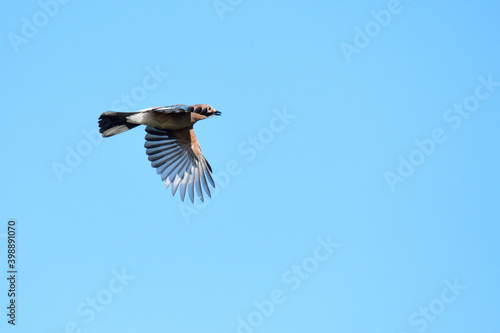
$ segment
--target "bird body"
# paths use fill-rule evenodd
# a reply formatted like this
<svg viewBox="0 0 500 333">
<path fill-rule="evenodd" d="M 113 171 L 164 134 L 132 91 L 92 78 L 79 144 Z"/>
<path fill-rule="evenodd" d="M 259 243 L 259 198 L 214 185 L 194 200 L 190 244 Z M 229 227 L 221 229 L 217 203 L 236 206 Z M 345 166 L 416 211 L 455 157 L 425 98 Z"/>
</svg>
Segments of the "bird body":
<svg viewBox="0 0 500 333">
<path fill-rule="evenodd" d="M 128 117 L 128 121 L 135 124 L 142 124 L 153 127 L 163 129 L 177 130 L 185 128 L 193 125 L 195 121 L 193 123 L 192 115 L 189 113 L 166 113 L 147 111 L 138 112 Z"/>
<path fill-rule="evenodd" d="M 215 188 L 215 184 L 211 176 L 212 169 L 202 154 L 198 141 L 194 132 L 193 126 L 196 122 L 222 113 L 209 105 L 205 104 L 198 104 L 190 106 L 178 104 L 170 106 L 149 108 L 133 112 L 121 112 L 107 111 L 101 114 L 99 121 L 100 133 L 106 138 L 126 131 L 140 125 L 146 125 L 146 141 L 145 145 L 147 154 L 152 166 L 156 168 L 167 188 L 171 186 L 173 196 L 179 188 L 182 201 L 187 193 L 193 203 L 195 190 L 200 199 L 204 201 L 203 192 L 211 196 L 208 184 Z"/>
</svg>

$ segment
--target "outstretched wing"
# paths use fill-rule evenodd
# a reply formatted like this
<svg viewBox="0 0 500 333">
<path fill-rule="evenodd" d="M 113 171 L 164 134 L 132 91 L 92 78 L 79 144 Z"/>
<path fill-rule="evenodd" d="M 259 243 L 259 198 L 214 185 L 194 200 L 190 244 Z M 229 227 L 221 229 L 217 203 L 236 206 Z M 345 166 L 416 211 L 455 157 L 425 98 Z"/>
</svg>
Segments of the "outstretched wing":
<svg viewBox="0 0 500 333">
<path fill-rule="evenodd" d="M 174 196 L 178 188 L 183 202 L 187 192 L 193 204 L 195 189 L 198 196 L 202 202 L 204 201 L 203 190 L 210 198 L 211 195 L 208 183 L 215 188 L 215 184 L 211 175 L 212 169 L 208 162 L 203 156 L 192 127 L 179 130 L 165 130 L 147 126 L 146 129 L 146 141 L 145 145 L 148 158 L 151 162 L 152 167 L 156 168 L 157 172 L 165 183 L 167 189 L 170 185 Z"/>
</svg>

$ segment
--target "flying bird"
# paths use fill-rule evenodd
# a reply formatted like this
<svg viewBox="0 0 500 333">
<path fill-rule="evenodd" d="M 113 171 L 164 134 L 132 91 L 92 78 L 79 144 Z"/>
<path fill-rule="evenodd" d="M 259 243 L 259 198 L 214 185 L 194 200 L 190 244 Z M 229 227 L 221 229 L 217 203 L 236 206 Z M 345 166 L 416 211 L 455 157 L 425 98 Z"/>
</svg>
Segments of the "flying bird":
<svg viewBox="0 0 500 333">
<path fill-rule="evenodd" d="M 197 104 L 189 106 L 180 104 L 176 105 L 144 109 L 136 112 L 123 112 L 105 111 L 99 118 L 99 131 L 103 137 L 109 137 L 126 131 L 140 125 L 146 125 L 145 147 L 148 158 L 152 165 L 165 183 L 166 188 L 171 187 L 173 197 L 179 189 L 182 202 L 188 192 L 190 200 L 194 203 L 195 190 L 199 199 L 203 202 L 204 198 L 203 191 L 211 198 L 209 184 L 215 188 L 215 184 L 211 175 L 212 169 L 210 165 L 203 155 L 193 129 L 193 125 L 198 121 L 214 116 L 220 116 L 221 112 L 206 104 Z"/>
</svg>

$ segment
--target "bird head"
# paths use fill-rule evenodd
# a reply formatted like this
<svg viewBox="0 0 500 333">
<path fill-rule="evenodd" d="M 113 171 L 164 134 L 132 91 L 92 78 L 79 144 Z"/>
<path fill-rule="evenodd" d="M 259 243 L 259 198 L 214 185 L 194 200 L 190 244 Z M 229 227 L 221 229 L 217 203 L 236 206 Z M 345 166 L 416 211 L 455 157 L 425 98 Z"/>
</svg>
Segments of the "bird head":
<svg viewBox="0 0 500 333">
<path fill-rule="evenodd" d="M 207 104 L 197 104 L 192 106 L 192 112 L 197 113 L 206 117 L 210 117 L 216 115 L 216 116 L 220 116 L 221 114 L 221 112 L 216 110 L 211 106 Z"/>
</svg>

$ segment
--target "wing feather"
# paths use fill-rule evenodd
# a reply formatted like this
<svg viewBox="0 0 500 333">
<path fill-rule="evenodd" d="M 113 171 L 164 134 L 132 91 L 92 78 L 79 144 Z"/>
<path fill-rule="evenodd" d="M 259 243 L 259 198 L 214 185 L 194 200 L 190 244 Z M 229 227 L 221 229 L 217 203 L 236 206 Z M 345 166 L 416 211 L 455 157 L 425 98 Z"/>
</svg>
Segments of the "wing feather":
<svg viewBox="0 0 500 333">
<path fill-rule="evenodd" d="M 187 128 L 180 130 L 165 130 L 147 126 L 146 129 L 146 141 L 145 146 L 148 159 L 151 163 L 152 167 L 156 168 L 157 172 L 165 183 L 166 189 L 171 185 L 172 196 L 179 192 L 183 202 L 187 194 L 193 204 L 195 199 L 195 191 L 197 196 L 203 203 L 204 199 L 204 192 L 211 198 L 210 185 L 215 188 L 215 184 L 211 175 L 212 170 L 208 162 L 202 154 L 197 140 L 192 127 Z M 177 112 L 190 112 L 187 106 L 171 106 L 167 107 L 154 108 L 154 111 L 170 113 Z"/>
</svg>

